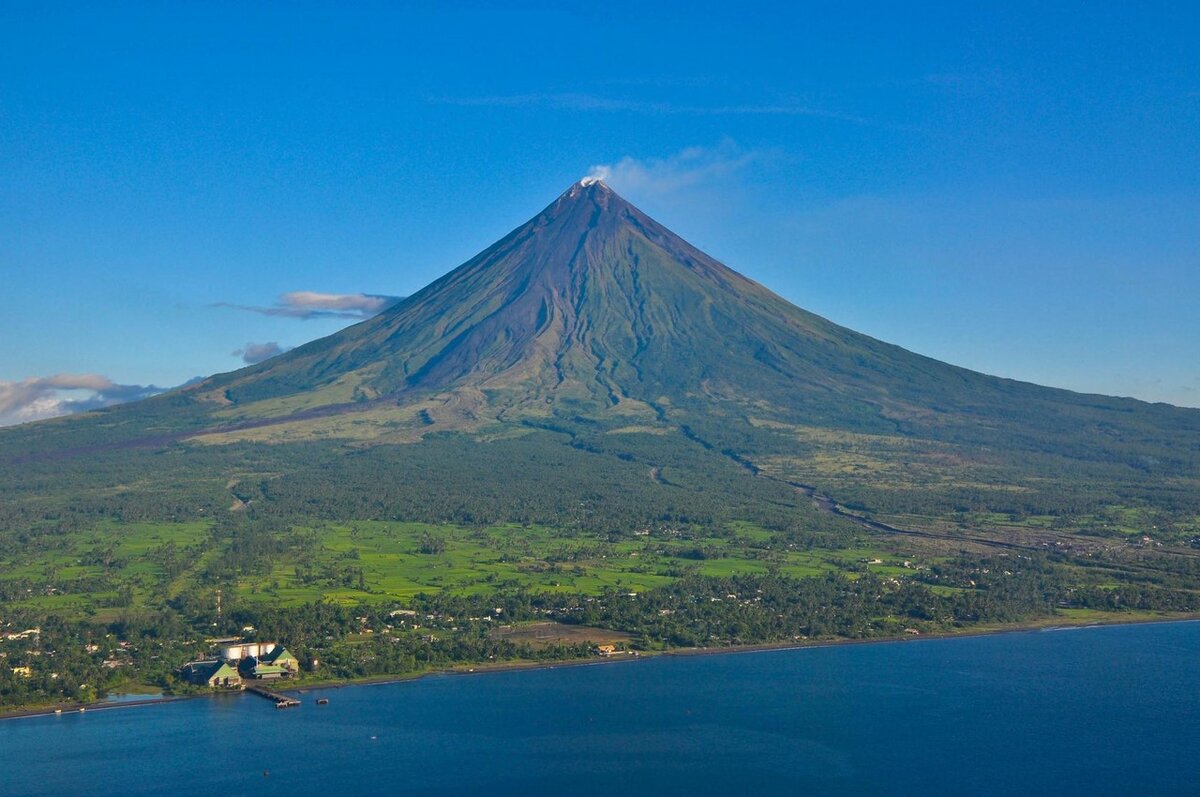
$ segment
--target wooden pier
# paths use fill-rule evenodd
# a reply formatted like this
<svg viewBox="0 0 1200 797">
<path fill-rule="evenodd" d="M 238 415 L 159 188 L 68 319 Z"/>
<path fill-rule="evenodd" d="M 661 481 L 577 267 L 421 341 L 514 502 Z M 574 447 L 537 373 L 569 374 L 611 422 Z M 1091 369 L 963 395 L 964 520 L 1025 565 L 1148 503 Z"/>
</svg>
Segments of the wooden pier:
<svg viewBox="0 0 1200 797">
<path fill-rule="evenodd" d="M 284 695 L 261 686 L 253 685 L 246 685 L 245 690 L 260 696 L 273 701 L 276 707 L 282 709 L 301 705 L 301 700 Z"/>
</svg>

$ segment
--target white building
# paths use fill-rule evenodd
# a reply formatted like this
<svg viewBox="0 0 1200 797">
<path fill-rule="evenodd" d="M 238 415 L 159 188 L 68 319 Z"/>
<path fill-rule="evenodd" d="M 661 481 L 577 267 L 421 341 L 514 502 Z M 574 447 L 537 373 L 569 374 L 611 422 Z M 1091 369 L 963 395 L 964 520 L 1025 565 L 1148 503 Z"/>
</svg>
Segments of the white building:
<svg viewBox="0 0 1200 797">
<path fill-rule="evenodd" d="M 277 646 L 276 642 L 258 642 L 254 643 L 244 643 L 226 646 L 220 649 L 222 658 L 229 661 L 240 661 L 249 657 L 260 658 L 274 651 Z"/>
</svg>

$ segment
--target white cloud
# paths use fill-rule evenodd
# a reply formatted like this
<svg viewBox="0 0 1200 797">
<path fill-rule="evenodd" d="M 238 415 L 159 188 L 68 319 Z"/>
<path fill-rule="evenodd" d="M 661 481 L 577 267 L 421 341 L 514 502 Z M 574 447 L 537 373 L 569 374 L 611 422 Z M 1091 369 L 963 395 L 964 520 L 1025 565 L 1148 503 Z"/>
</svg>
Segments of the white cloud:
<svg viewBox="0 0 1200 797">
<path fill-rule="evenodd" d="M 0 381 L 0 426 L 16 424 L 105 407 L 124 402 L 148 397 L 162 392 L 166 389 L 151 385 L 130 385 L 118 384 L 99 374 L 58 374 L 44 377 L 33 377 L 16 381 Z"/>
<path fill-rule="evenodd" d="M 731 141 L 725 141 L 715 147 L 690 147 L 666 158 L 642 159 L 626 156 L 612 164 L 600 164 L 592 166 L 586 179 L 600 179 L 619 191 L 641 196 L 668 194 L 729 178 L 761 157 L 759 153 L 743 150 Z"/>
<path fill-rule="evenodd" d="M 247 342 L 244 347 L 231 352 L 232 356 L 239 357 L 247 364 L 255 364 L 271 358 L 290 350 L 290 347 L 286 348 L 280 346 L 278 342 L 271 341 L 269 342 L 259 343 Z"/>
<path fill-rule="evenodd" d="M 366 294 L 336 294 L 307 291 L 294 291 L 281 294 L 275 305 L 267 307 L 224 302 L 217 303 L 212 306 L 233 308 L 270 316 L 292 317 L 306 320 L 316 318 L 339 318 L 364 319 L 373 316 L 399 302 L 404 297 Z"/>
</svg>

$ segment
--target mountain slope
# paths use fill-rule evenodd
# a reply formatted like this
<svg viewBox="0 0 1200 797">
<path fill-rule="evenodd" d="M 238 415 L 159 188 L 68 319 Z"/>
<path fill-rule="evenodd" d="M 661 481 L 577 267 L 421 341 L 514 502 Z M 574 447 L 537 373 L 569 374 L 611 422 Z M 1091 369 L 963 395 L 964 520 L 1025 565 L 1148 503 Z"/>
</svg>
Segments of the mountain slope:
<svg viewBox="0 0 1200 797">
<path fill-rule="evenodd" d="M 209 380 L 194 392 L 243 406 L 338 385 L 330 400 L 388 399 L 402 404 L 451 393 L 450 405 L 477 418 L 513 418 L 569 403 L 571 412 L 651 414 L 665 403 L 703 413 L 727 403 L 777 421 L 985 444 L 995 443 L 999 431 L 1008 445 L 1043 447 L 1048 434 L 1065 448 L 1090 447 L 1111 453 L 1128 446 L 1132 455 L 1195 464 L 1184 449 L 1175 451 L 1176 436 L 1200 434 L 1200 412 L 1056 390 L 986 376 L 929 359 L 854 332 L 798 308 L 705 255 L 633 207 L 600 182 L 577 183 L 534 218 L 462 266 L 382 315 L 253 368 Z"/>
<path fill-rule="evenodd" d="M 747 470 L 812 484 L 865 507 L 912 508 L 927 495 L 940 494 L 939 512 L 954 506 L 1041 509 L 1058 493 L 1096 494 L 1109 504 L 1127 503 L 1131 496 L 1160 503 L 1194 493 L 1200 468 L 1200 411 L 1065 391 L 992 377 L 935 361 L 865 336 L 804 311 L 691 246 L 595 180 L 575 184 L 535 217 L 471 260 L 380 315 L 258 365 L 212 378 L 173 394 L 84 416 L 0 432 L 0 456 L 82 457 L 113 448 L 160 448 L 184 440 L 188 446 L 306 443 L 361 446 L 419 442 L 439 433 L 465 433 L 480 441 L 511 438 L 539 427 L 569 434 L 574 444 L 605 451 L 598 434 L 644 435 L 637 457 L 653 468 L 688 448 L 720 453 Z"/>
</svg>

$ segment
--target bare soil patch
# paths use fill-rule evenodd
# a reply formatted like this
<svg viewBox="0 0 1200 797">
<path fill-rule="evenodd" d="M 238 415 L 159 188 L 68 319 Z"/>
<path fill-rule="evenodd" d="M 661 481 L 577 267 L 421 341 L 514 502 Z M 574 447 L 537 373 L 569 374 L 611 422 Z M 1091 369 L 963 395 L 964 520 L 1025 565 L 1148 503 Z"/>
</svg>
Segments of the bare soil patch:
<svg viewBox="0 0 1200 797">
<path fill-rule="evenodd" d="M 547 621 L 509 626 L 501 626 L 493 631 L 493 638 L 504 639 L 517 643 L 524 643 L 535 647 L 559 644 L 572 644 L 589 643 L 597 645 L 626 643 L 633 639 L 632 634 L 600 628 Z"/>
</svg>

